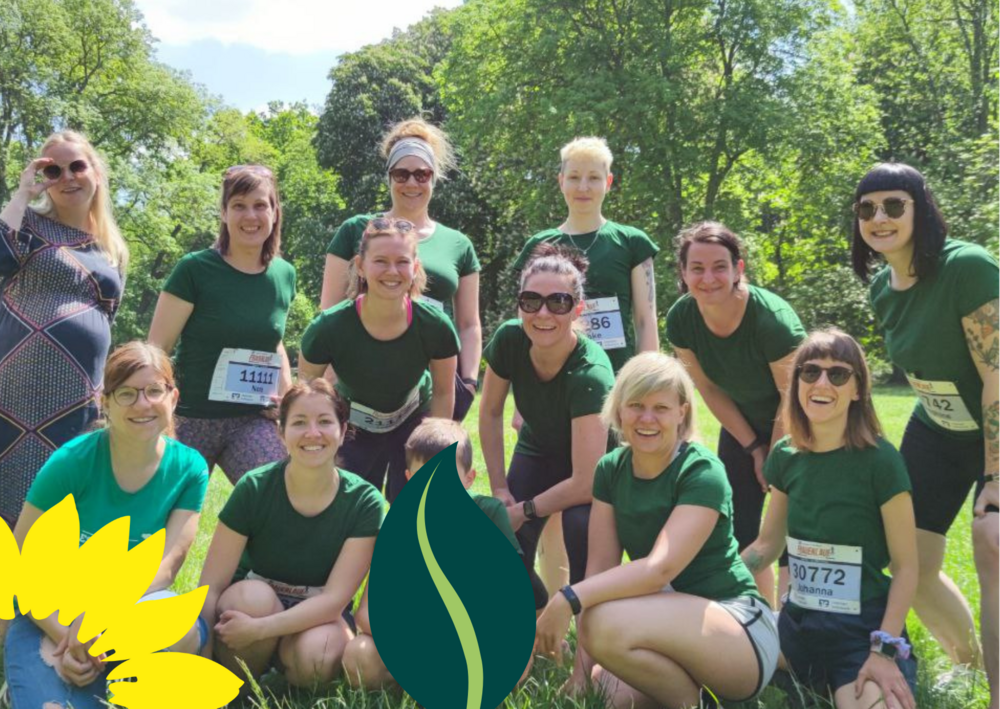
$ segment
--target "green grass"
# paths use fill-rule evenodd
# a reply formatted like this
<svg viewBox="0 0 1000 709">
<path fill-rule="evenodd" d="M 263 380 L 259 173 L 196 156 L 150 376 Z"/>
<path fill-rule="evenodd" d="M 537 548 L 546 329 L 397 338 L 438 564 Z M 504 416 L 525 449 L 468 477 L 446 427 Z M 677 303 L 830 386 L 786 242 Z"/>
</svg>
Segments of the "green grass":
<svg viewBox="0 0 1000 709">
<path fill-rule="evenodd" d="M 921 663 L 917 701 L 920 709 L 965 709 L 988 706 L 988 693 L 984 681 L 958 680 L 942 689 L 934 688 L 941 675 L 950 669 L 949 661 L 912 612 L 907 624 Z M 286 686 L 282 678 L 273 673 L 264 678 L 263 687 L 251 705 L 263 709 L 304 709 L 308 707 L 374 709 L 411 709 L 416 706 L 410 697 L 383 693 L 366 693 L 352 690 L 341 682 L 319 694 L 297 691 Z M 505 700 L 504 709 L 600 709 L 604 706 L 599 697 L 589 696 L 579 700 L 568 699 L 558 692 L 569 670 L 539 659 L 527 684 Z M 971 546 L 971 507 L 971 503 L 964 507 L 949 535 L 945 570 L 961 589 L 978 617 L 979 593 Z M 195 587 L 218 514 L 232 487 L 223 474 L 215 473 L 212 478 L 202 514 L 198 536 L 175 585 L 177 591 L 188 591 Z M 913 404 L 910 389 L 884 387 L 876 391 L 875 404 L 889 439 L 898 447 Z M 476 469 L 479 473 L 474 486 L 475 491 L 489 495 L 489 485 L 481 455 L 477 427 L 478 400 L 466 421 L 474 444 Z M 796 706 L 782 691 L 772 686 L 766 689 L 759 700 L 740 705 L 746 709 L 784 709 Z M 699 400 L 697 418 L 699 439 L 714 450 L 719 425 Z M 509 426 L 510 406 L 508 406 L 508 423 L 505 427 L 506 451 L 513 451 L 515 435 Z M 817 707 L 832 707 L 828 698 L 815 697 Z"/>
</svg>

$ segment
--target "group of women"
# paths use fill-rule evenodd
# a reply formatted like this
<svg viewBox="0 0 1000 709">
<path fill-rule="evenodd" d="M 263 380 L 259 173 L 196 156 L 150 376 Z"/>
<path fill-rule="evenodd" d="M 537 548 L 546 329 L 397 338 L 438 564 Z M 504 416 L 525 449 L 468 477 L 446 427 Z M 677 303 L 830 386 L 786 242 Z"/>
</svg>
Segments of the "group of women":
<svg viewBox="0 0 1000 709">
<path fill-rule="evenodd" d="M 431 196 L 454 162 L 444 133 L 416 118 L 391 128 L 382 147 L 391 209 L 346 220 L 329 243 L 320 312 L 303 335 L 295 381 L 282 337 L 296 285 L 294 268 L 281 258 L 281 204 L 275 174 L 261 165 L 236 165 L 224 173 L 217 243 L 182 258 L 163 286 L 146 343 L 128 343 L 105 361 L 128 256 L 111 214 L 107 169 L 84 137 L 68 131 L 48 139 L 0 217 L 0 509 L 20 544 L 39 515 L 73 492 L 81 517 L 81 540 L 123 514 L 132 517 L 130 547 L 161 528 L 167 534 L 162 566 L 143 600 L 166 593 L 191 546 L 210 470 L 219 465 L 235 486 L 220 515 L 200 580 L 210 588 L 201 618 L 177 647 L 259 673 L 276 664 L 295 685 L 330 681 L 355 630 L 350 606 L 368 568 L 384 509 L 405 483 L 404 442 L 426 416 L 463 420 L 475 395 L 485 359 L 478 428 L 492 493 L 504 503 L 536 592 L 538 651 L 557 655 L 574 614 L 580 639 L 568 692 L 598 683 L 612 706 L 693 706 L 714 696 L 737 701 L 753 697 L 769 682 L 781 653 L 798 679 L 832 690 L 838 707 L 912 707 L 915 665 L 904 626 L 910 605 L 957 664 L 986 664 L 993 707 L 997 707 L 998 273 L 996 260 L 980 247 L 952 239 L 922 175 L 904 164 L 877 165 L 856 188 L 852 260 L 865 282 L 891 358 L 906 374 L 918 398 L 899 453 L 885 440 L 873 407 L 869 371 L 859 344 L 835 328 L 807 334 L 788 302 L 747 281 L 742 241 L 723 225 L 707 221 L 684 230 L 676 242 L 682 295 L 665 317 L 676 359 L 659 353 L 653 264 L 658 248 L 643 231 L 604 219 L 602 205 L 613 181 L 611 152 L 601 138 L 578 138 L 562 148 L 559 181 L 569 211 L 565 223 L 531 237 L 519 258 L 518 318 L 501 324 L 483 349 L 479 310 L 479 264 L 470 239 L 430 218 Z M 5 668 L 15 709 L 46 705 L 100 706 L 106 667 L 69 626 L 19 615 L 6 633 Z M 980 647 L 968 603 L 941 570 L 947 531 L 975 485 L 973 541 L 982 594 Z M 570 581 L 555 592 L 534 572 L 537 550 L 552 516 L 559 516 Z M 717 453 L 694 441 L 694 388 L 721 424 Z M 509 464 L 505 461 L 503 411 L 512 390 L 520 424 Z M 777 621 L 772 563 L 780 558 L 786 598 Z M 104 426 L 86 433 L 98 413 Z"/>
</svg>

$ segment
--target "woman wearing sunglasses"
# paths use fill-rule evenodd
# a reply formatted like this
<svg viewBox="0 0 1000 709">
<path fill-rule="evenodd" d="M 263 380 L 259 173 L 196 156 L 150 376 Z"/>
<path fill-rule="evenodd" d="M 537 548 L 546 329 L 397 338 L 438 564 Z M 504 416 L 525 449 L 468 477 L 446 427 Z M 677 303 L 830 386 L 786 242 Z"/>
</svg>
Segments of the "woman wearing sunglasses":
<svg viewBox="0 0 1000 709">
<path fill-rule="evenodd" d="M 111 339 L 110 328 L 121 298 L 129 253 L 112 214 L 107 167 L 86 138 L 70 130 L 51 135 L 42 146 L 40 157 L 30 162 L 21 175 L 19 186 L 0 216 L 0 342 L 6 343 L 0 357 L 0 517 L 12 524 L 19 514 L 29 488 L 37 472 L 56 448 L 86 430 L 97 416 L 97 396 Z M 41 202 L 32 208 L 28 204 L 38 198 Z"/>
<path fill-rule="evenodd" d="M 444 311 L 457 329 L 461 348 L 454 386 L 455 410 L 448 417 L 460 421 L 465 417 L 477 391 L 482 345 L 482 335 L 479 308 L 479 262 L 472 242 L 463 234 L 433 220 L 429 213 L 429 205 L 438 180 L 444 179 L 455 165 L 452 150 L 445 133 L 418 117 L 395 124 L 384 137 L 382 147 L 391 205 L 384 217 L 405 219 L 415 225 L 418 239 L 418 254 L 427 278 L 427 286 L 420 299 Z M 321 297 L 321 309 L 326 309 L 344 300 L 350 283 L 349 268 L 358 251 L 366 225 L 375 215 L 362 213 L 349 219 L 340 226 L 328 247 Z"/>
<path fill-rule="evenodd" d="M 72 495 L 78 513 L 81 544 L 114 520 L 127 517 L 129 550 L 153 535 L 164 532 L 163 555 L 156 574 L 140 602 L 173 596 L 169 590 L 197 533 L 199 516 L 208 481 L 208 468 L 200 453 L 172 439 L 174 407 L 179 399 L 169 358 L 159 349 L 144 342 L 132 342 L 115 349 L 105 366 L 102 399 L 103 427 L 75 438 L 54 453 L 35 477 L 13 534 L 21 548 L 33 524 L 47 511 Z M 57 613 L 45 618 L 17 614 L 11 622 L 4 650 L 4 666 L 13 708 L 68 707 L 98 709 L 105 707 L 107 664 L 88 653 L 94 641 L 78 642 L 79 618 L 68 627 L 58 623 Z M 198 622 L 170 650 L 196 654 L 208 639 L 207 625 Z M 99 569 L 91 569 L 87 583 L 116 583 Z M 64 584 L 82 583 L 81 578 L 66 574 Z"/>
<path fill-rule="evenodd" d="M 200 451 L 213 470 L 217 464 L 234 485 L 249 470 L 283 458 L 284 450 L 274 422 L 275 403 L 291 384 L 291 370 L 282 340 L 289 308 L 295 295 L 296 277 L 294 267 L 279 256 L 281 241 L 281 207 L 276 180 L 270 169 L 259 165 L 240 165 L 227 169 L 222 184 L 220 233 L 213 247 L 188 254 L 179 261 L 163 286 L 149 331 L 149 341 L 174 354 L 182 394 L 178 408 L 178 439 Z"/>
<path fill-rule="evenodd" d="M 758 536 L 767 485 L 763 476 L 764 462 L 773 443 L 781 438 L 780 405 L 789 380 L 793 352 L 806 334 L 796 314 L 781 297 L 744 281 L 743 242 L 731 230 L 717 222 L 703 222 L 689 227 L 678 236 L 676 249 L 682 295 L 667 314 L 667 336 L 678 358 L 684 363 L 709 409 L 721 424 L 717 453 L 725 465 L 733 496 L 734 532 L 741 550 Z M 762 567 L 755 577 L 764 597 L 773 600 L 773 573 L 770 567 Z"/>
<path fill-rule="evenodd" d="M 566 689 L 578 695 L 592 678 L 599 682 L 609 708 L 716 707 L 706 687 L 716 696 L 746 701 L 759 693 L 772 677 L 779 653 L 777 632 L 772 611 L 756 590 L 752 576 L 739 557 L 733 533 L 731 493 L 721 461 L 705 447 L 690 441 L 694 433 L 693 385 L 682 363 L 662 353 L 640 353 L 626 364 L 604 406 L 602 417 L 621 437 L 623 445 L 601 459 L 596 470 L 586 579 L 556 592 L 536 624 L 537 647 L 542 654 L 558 654 L 572 615 L 578 615 L 578 644 L 574 669 Z M 622 554 L 627 552 L 631 562 L 622 565 Z"/>
<path fill-rule="evenodd" d="M 543 243 L 522 271 L 518 301 L 519 319 L 507 321 L 498 328 L 483 355 L 487 362 L 479 419 L 481 445 L 494 496 L 505 503 L 534 587 L 537 609 L 544 607 L 548 595 L 534 568 L 538 540 L 550 514 L 562 512 L 564 542 L 569 558 L 570 580 L 581 581 L 586 568 L 588 524 L 595 466 L 607 448 L 607 429 L 600 419 L 601 406 L 615 379 L 610 361 L 601 346 L 576 330 L 583 307 L 586 261 L 578 251 Z M 505 465 L 503 425 L 504 404 L 510 388 L 523 420 L 508 470 Z"/>
<path fill-rule="evenodd" d="M 872 400 L 870 375 L 861 347 L 848 335 L 836 329 L 813 332 L 795 353 L 793 378 L 784 407 L 785 436 L 769 454 L 764 473 L 773 490 L 760 537 L 742 553 L 744 561 L 753 572 L 771 565 L 787 544 L 791 575 L 789 597 L 778 623 L 782 651 L 796 677 L 825 696 L 832 691 L 837 709 L 914 709 L 916 670 L 904 624 L 917 584 L 917 543 L 910 483 L 902 456 L 883 438 Z M 891 563 L 892 577 L 883 572 Z"/>
<path fill-rule="evenodd" d="M 870 299 L 892 362 L 905 373 L 918 399 L 900 447 L 912 482 L 921 575 L 913 608 L 955 663 L 976 664 L 979 655 L 971 610 L 955 584 L 941 571 L 948 531 L 970 491 L 975 486 L 973 533 L 975 559 L 980 582 L 982 645 L 994 709 L 998 703 L 998 576 L 998 388 L 998 290 L 1000 279 L 996 259 L 979 246 L 947 238 L 947 227 L 923 175 L 908 165 L 887 163 L 873 168 L 860 182 L 855 193 L 852 258 L 856 274 L 866 282 L 879 256 L 888 264 L 871 277 Z"/>
<path fill-rule="evenodd" d="M 405 441 L 425 417 L 451 418 L 454 406 L 454 381 L 459 349 L 458 339 L 450 319 L 440 309 L 419 298 L 427 279 L 418 255 L 418 231 L 412 222 L 386 217 L 369 219 L 353 263 L 352 284 L 347 299 L 324 311 L 311 322 L 303 336 L 299 364 L 299 378 L 308 381 L 322 376 L 328 367 L 332 368 L 338 392 L 351 403 L 350 416 L 352 435 L 341 448 L 342 463 L 381 491 L 385 482 L 386 498 L 392 503 L 406 481 Z"/>
</svg>

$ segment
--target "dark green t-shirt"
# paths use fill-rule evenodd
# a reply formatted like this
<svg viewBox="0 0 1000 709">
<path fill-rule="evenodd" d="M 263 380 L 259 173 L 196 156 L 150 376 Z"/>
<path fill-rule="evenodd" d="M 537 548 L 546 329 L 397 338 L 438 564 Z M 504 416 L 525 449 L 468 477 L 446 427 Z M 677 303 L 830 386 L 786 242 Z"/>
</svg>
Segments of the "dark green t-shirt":
<svg viewBox="0 0 1000 709">
<path fill-rule="evenodd" d="M 418 256 L 428 277 L 427 289 L 422 298 L 426 301 L 433 300 L 433 304 L 440 304 L 454 323 L 454 299 L 461 278 L 479 271 L 480 266 L 473 244 L 469 238 L 458 231 L 437 223 L 432 234 L 418 242 Z M 375 214 L 361 214 L 350 218 L 341 225 L 328 245 L 327 253 L 348 261 L 356 255 L 366 226 Z"/>
<path fill-rule="evenodd" d="M 263 273 L 248 274 L 231 267 L 215 249 L 206 249 L 182 256 L 163 286 L 164 291 L 192 304 L 194 308 L 181 333 L 174 353 L 177 381 L 181 396 L 176 413 L 195 418 L 226 418 L 256 413 L 262 406 L 210 400 L 209 393 L 214 371 L 224 347 L 275 353 L 282 340 L 288 312 L 296 291 L 296 275 L 293 265 L 279 257 L 273 259 Z"/>
<path fill-rule="evenodd" d="M 582 334 L 578 336 L 578 343 L 557 375 L 547 382 L 541 382 L 530 359 L 531 341 L 525 333 L 520 320 L 514 319 L 501 324 L 482 354 L 495 373 L 510 382 L 517 408 L 524 420 L 514 452 L 532 456 L 554 456 L 562 460 L 570 460 L 572 419 L 600 412 L 605 398 L 614 384 L 614 376 L 608 356 L 600 346 Z"/>
<path fill-rule="evenodd" d="M 597 231 L 586 234 L 568 235 L 556 229 L 545 230 L 531 237 L 526 243 L 513 266 L 518 270 L 523 269 L 535 248 L 544 242 L 574 247 L 584 253 L 589 261 L 585 285 L 585 297 L 589 300 L 617 297 L 624 342 L 618 336 L 618 324 L 608 310 L 609 304 L 602 301 L 583 315 L 583 322 L 594 337 L 603 337 L 606 351 L 616 374 L 635 353 L 636 347 L 632 303 L 631 275 L 634 268 L 658 253 L 659 248 L 646 233 L 637 228 L 609 221 Z"/>
<path fill-rule="evenodd" d="M 798 316 L 787 302 L 769 291 L 751 285 L 745 314 L 738 328 L 728 337 L 718 337 L 709 330 L 694 298 L 689 294 L 683 295 L 670 309 L 667 316 L 667 337 L 673 346 L 693 351 L 707 377 L 731 398 L 750 425 L 761 434 L 770 436 L 778 411 L 780 396 L 769 364 L 781 360 L 795 350 L 806 334 Z"/>
<path fill-rule="evenodd" d="M 620 544 L 633 561 L 648 556 L 674 508 L 680 505 L 693 505 L 708 508 L 720 514 L 708 539 L 688 565 L 670 582 L 673 590 L 713 600 L 723 600 L 744 596 L 752 596 L 762 601 L 752 576 L 740 557 L 732 525 L 732 494 L 723 465 L 717 456 L 700 444 L 688 443 L 664 471 L 651 480 L 634 476 L 631 447 L 622 446 L 604 456 L 596 466 L 593 497 L 614 507 L 616 530 Z"/>
<path fill-rule="evenodd" d="M 316 516 L 306 517 L 295 510 L 288 497 L 285 481 L 286 460 L 273 463 L 249 472 L 237 482 L 218 519 L 235 532 L 248 538 L 234 581 L 241 580 L 251 571 L 268 579 L 288 584 L 321 587 L 327 583 L 331 571 L 347 539 L 377 536 L 384 515 L 385 500 L 375 487 L 355 474 L 340 469 L 340 486 L 331 504 Z"/>
<path fill-rule="evenodd" d="M 893 290 L 890 283 L 890 270 L 887 266 L 873 278 L 869 293 L 879 328 L 883 332 L 891 361 L 905 371 L 918 398 L 914 413 L 924 423 L 943 434 L 963 439 L 982 438 L 982 394 L 983 384 L 969 350 L 961 320 L 1000 295 L 1000 273 L 996 259 L 982 247 L 956 240 L 947 240 L 941 252 L 935 273 L 904 291 Z"/>
<path fill-rule="evenodd" d="M 501 501 L 493 497 L 470 493 L 473 500 L 487 516 L 500 530 L 517 551 L 520 555 L 522 551 L 520 546 L 512 529 L 506 508 Z"/>
<path fill-rule="evenodd" d="M 788 537 L 816 545 L 822 550 L 830 544 L 861 548 L 860 565 L 844 558 L 832 563 L 835 573 L 828 578 L 823 564 L 813 564 L 807 559 L 808 576 L 791 580 L 813 588 L 828 588 L 837 593 L 849 593 L 853 578 L 860 577 L 860 599 L 862 603 L 888 596 L 891 578 L 882 572 L 888 566 L 890 559 L 880 507 L 899 494 L 910 491 L 911 487 L 903 458 L 889 442 L 879 438 L 877 446 L 853 451 L 843 448 L 828 452 L 818 453 L 794 449 L 787 435 L 775 445 L 767 459 L 764 470 L 765 478 L 776 489 L 788 496 Z M 816 559 L 823 560 L 823 555 L 812 555 Z M 823 597 L 821 591 L 812 595 Z M 819 571 L 813 577 L 812 568 Z"/>
<path fill-rule="evenodd" d="M 135 493 L 123 490 L 118 483 L 112 467 L 109 432 L 103 428 L 74 438 L 55 451 L 35 477 L 27 496 L 27 502 L 44 512 L 59 503 L 69 494 L 73 495 L 79 518 L 81 544 L 107 524 L 122 517 L 130 517 L 128 549 L 132 548 L 165 527 L 172 512 L 177 509 L 199 512 L 208 486 L 209 470 L 204 458 L 195 450 L 173 439 L 164 437 L 165 449 L 159 466 L 151 479 Z"/>
<path fill-rule="evenodd" d="M 431 397 L 432 384 L 428 366 L 432 359 L 445 359 L 457 355 L 459 350 L 458 338 L 451 320 L 437 308 L 422 301 L 413 301 L 413 319 L 404 334 L 394 340 L 384 341 L 373 338 L 362 323 L 354 301 L 347 300 L 326 310 L 311 322 L 302 337 L 301 352 L 309 363 L 331 365 L 337 377 L 336 389 L 348 400 L 385 413 L 395 412 L 405 404 L 414 387 L 420 387 L 420 403 L 425 409 Z"/>
</svg>

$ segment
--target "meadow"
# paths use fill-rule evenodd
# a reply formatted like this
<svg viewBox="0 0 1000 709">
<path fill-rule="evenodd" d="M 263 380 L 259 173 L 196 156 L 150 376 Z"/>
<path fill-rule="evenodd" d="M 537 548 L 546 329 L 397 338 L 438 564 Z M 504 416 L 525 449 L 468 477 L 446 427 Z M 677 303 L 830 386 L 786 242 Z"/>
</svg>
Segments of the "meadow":
<svg viewBox="0 0 1000 709">
<path fill-rule="evenodd" d="M 981 673 L 951 672 L 950 662 L 911 611 L 907 624 L 920 664 L 917 704 L 920 709 L 971 709 L 988 706 L 988 695 L 984 677 Z M 308 692 L 289 687 L 278 673 L 272 672 L 265 676 L 241 707 L 259 709 L 412 709 L 418 705 L 405 694 L 354 691 L 341 681 L 319 692 Z M 563 696 L 559 689 L 568 676 L 568 669 L 539 658 L 528 681 L 505 700 L 503 709 L 604 709 L 602 698 L 595 694 L 576 699 Z M 971 544 L 971 501 L 964 509 L 949 533 L 945 570 L 961 589 L 978 617 L 979 595 Z M 213 474 L 200 522 L 198 537 L 174 586 L 175 591 L 186 592 L 195 587 L 219 512 L 232 488 L 225 475 Z M 912 394 L 908 388 L 882 387 L 876 390 L 875 404 L 888 438 L 898 447 L 913 404 Z M 742 709 L 792 709 L 799 706 L 832 707 L 832 698 L 814 695 L 788 681 L 781 690 L 772 683 L 757 700 L 737 705 L 727 703 L 726 708 L 738 706 Z M 477 476 L 473 491 L 489 495 L 489 485 L 479 448 L 477 426 L 478 400 L 466 420 L 474 445 Z M 697 413 L 698 439 L 714 449 L 718 434 L 718 424 L 699 400 Z M 506 450 L 513 450 L 515 435 L 508 423 L 512 408 L 509 404 L 507 413 Z M 442 680 L 447 681 L 447 670 L 443 669 Z"/>
</svg>

